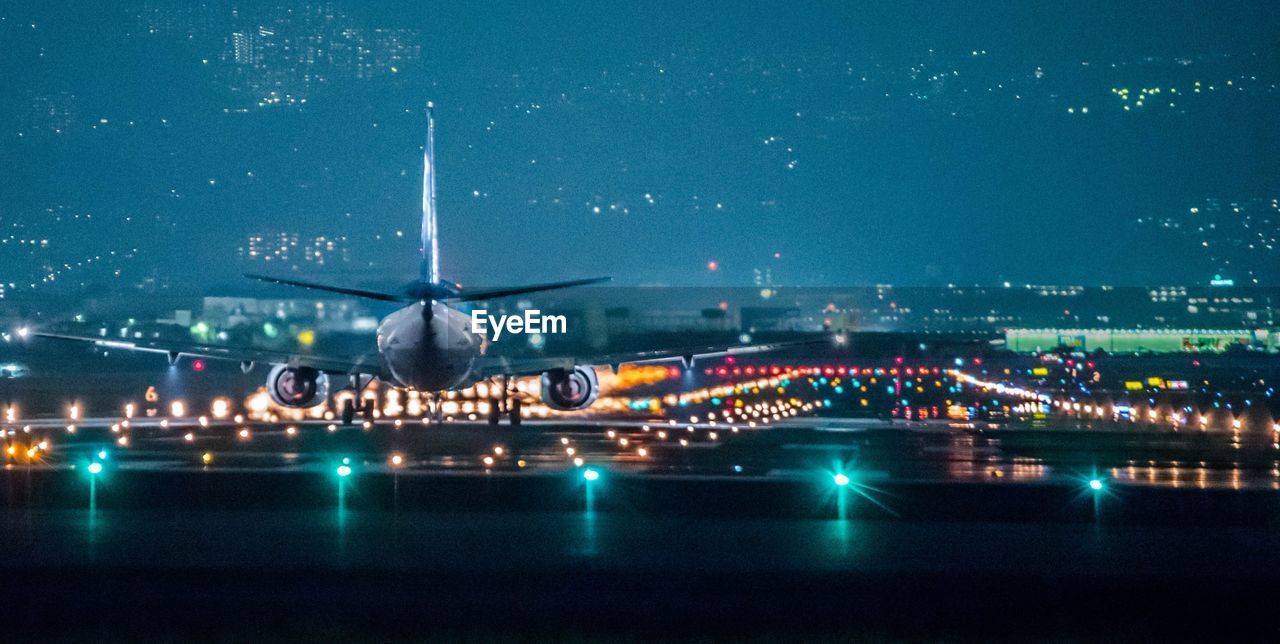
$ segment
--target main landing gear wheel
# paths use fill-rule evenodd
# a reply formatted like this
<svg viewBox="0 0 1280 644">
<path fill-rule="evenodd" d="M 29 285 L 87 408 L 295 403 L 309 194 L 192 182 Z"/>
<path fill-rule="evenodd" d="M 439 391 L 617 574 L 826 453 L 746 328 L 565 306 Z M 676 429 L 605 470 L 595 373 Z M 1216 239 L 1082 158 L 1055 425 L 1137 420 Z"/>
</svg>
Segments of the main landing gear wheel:
<svg viewBox="0 0 1280 644">
<path fill-rule="evenodd" d="M 343 401 L 342 414 L 342 421 L 343 425 L 349 426 L 354 424 L 356 414 L 361 413 L 363 420 L 372 423 L 375 419 L 374 411 L 375 407 L 372 401 L 366 401 L 356 404 L 356 400 L 347 399 Z"/>
<path fill-rule="evenodd" d="M 519 426 L 521 423 L 521 400 L 518 398 L 512 398 L 509 403 L 510 424 L 513 426 Z"/>
<path fill-rule="evenodd" d="M 350 374 L 350 390 L 352 397 L 343 400 L 341 416 L 343 425 L 349 426 L 354 424 L 356 412 L 363 412 L 364 420 L 371 422 L 374 420 L 374 401 L 362 401 L 360 397 L 365 388 L 373 382 L 373 377 L 365 378 L 358 374 Z"/>
<path fill-rule="evenodd" d="M 500 399 L 496 398 L 490 398 L 487 419 L 489 425 L 498 425 L 500 421 L 503 411 Z"/>
</svg>

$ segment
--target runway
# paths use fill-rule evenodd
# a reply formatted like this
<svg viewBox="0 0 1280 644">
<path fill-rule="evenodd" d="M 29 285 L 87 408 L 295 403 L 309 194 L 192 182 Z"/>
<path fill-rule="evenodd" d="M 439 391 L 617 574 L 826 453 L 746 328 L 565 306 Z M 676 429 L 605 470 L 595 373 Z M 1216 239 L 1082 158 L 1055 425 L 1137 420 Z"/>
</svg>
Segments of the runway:
<svg viewBox="0 0 1280 644">
<path fill-rule="evenodd" d="M 82 471 L 96 460 L 109 471 L 156 471 L 218 473 L 251 471 L 333 473 L 344 462 L 355 474 L 523 476 L 562 474 L 593 468 L 614 476 L 805 480 L 845 474 L 856 482 L 1026 484 L 1076 485 L 1096 479 L 1111 487 L 1167 487 L 1173 489 L 1280 489 L 1280 452 L 1270 432 L 1214 432 L 1106 422 L 1077 422 L 1070 419 L 992 423 L 969 421 L 923 420 L 914 421 L 802 416 L 752 426 L 688 416 L 682 419 L 531 419 L 516 427 L 463 420 L 434 423 L 405 418 L 347 427 L 326 421 L 228 423 L 200 418 L 111 418 L 31 420 L 5 429 L 5 468 Z"/>
<path fill-rule="evenodd" d="M 71 431 L 65 419 L 33 420 L 6 430 L 6 463 L 0 475 L 0 551 L 12 632 L 33 632 L 55 619 L 75 634 L 111 639 L 197 635 L 232 640 L 306 631 L 355 640 L 434 636 L 492 639 L 590 637 L 604 633 L 661 638 L 674 629 L 709 637 L 796 636 L 978 637 L 1022 632 L 1070 637 L 1188 635 L 1182 615 L 1227 614 L 1265 635 L 1280 556 L 1274 448 L 1268 439 L 1115 424 L 894 421 L 803 416 L 756 427 L 684 420 L 531 420 L 518 427 L 460 420 L 441 424 L 387 420 L 348 428 L 324 422 L 234 424 L 186 418 L 80 419 Z M 1132 600 L 1084 615 L 1072 610 L 1098 591 Z"/>
</svg>

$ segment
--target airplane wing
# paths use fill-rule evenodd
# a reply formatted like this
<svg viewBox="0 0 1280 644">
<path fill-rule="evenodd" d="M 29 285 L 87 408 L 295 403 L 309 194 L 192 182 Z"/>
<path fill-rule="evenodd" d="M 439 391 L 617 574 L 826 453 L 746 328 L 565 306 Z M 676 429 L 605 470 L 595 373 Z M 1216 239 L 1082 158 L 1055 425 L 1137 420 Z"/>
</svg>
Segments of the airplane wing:
<svg viewBox="0 0 1280 644">
<path fill-rule="evenodd" d="M 310 367 L 330 373 L 379 375 L 380 363 L 376 352 L 354 357 L 334 357 L 305 353 L 295 353 L 252 347 L 233 346 L 205 343 L 193 343 L 159 340 L 116 340 L 110 338 L 30 331 L 27 336 L 90 344 L 102 348 L 167 354 L 172 359 L 182 356 L 242 362 L 258 362 L 266 364 L 285 364 Z"/>
<path fill-rule="evenodd" d="M 699 359 L 762 353 L 804 347 L 811 347 L 834 342 L 829 336 L 820 339 L 790 342 L 782 342 L 741 345 L 702 346 L 617 353 L 583 357 L 577 356 L 522 358 L 510 358 L 499 356 L 484 356 L 477 361 L 477 369 L 482 377 L 535 375 L 551 369 L 569 369 L 577 365 L 606 366 L 615 369 L 622 364 L 646 364 L 680 360 L 687 368 Z"/>
</svg>

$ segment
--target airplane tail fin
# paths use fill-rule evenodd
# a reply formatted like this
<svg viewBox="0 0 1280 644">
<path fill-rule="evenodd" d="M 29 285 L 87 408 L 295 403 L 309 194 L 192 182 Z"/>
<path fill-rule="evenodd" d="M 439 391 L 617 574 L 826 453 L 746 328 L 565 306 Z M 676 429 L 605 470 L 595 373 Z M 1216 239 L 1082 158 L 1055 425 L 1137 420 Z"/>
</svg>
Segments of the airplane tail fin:
<svg viewBox="0 0 1280 644">
<path fill-rule="evenodd" d="M 427 135 L 424 150 L 424 159 L 422 203 L 420 281 L 429 284 L 436 284 L 439 280 L 439 262 L 438 253 L 435 176 L 434 130 L 433 102 L 428 101 L 426 105 L 427 119 Z"/>
<path fill-rule="evenodd" d="M 426 103 L 427 135 L 424 150 L 421 238 L 421 259 L 419 280 L 405 286 L 398 292 L 371 291 L 257 274 L 245 274 L 245 277 L 265 282 L 388 302 L 433 301 L 477 301 L 598 283 L 609 281 L 609 277 L 477 290 L 465 290 L 440 279 L 437 236 L 433 102 Z M 425 314 L 430 315 L 432 307 L 424 307 Z"/>
</svg>

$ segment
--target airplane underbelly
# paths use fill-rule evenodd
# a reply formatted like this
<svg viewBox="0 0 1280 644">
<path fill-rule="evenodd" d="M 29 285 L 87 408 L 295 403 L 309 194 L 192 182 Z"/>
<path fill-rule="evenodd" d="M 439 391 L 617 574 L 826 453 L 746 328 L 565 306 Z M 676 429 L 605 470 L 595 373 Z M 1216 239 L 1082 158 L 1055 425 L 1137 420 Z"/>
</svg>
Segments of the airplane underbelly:
<svg viewBox="0 0 1280 644">
<path fill-rule="evenodd" d="M 407 346 L 388 349 L 383 352 L 384 367 L 399 385 L 423 391 L 436 391 L 457 388 L 474 381 L 471 374 L 476 354 L 471 351 L 443 351 L 435 350 L 423 351 L 420 346 Z"/>
<path fill-rule="evenodd" d="M 461 387 L 475 381 L 472 372 L 476 359 L 480 355 L 481 345 L 478 339 L 467 327 L 467 316 L 440 303 L 434 303 L 433 314 L 423 319 L 423 304 L 419 303 L 404 308 L 385 318 L 379 328 L 378 345 L 383 364 L 383 371 L 389 374 L 396 384 L 424 391 L 437 391 Z"/>
</svg>

